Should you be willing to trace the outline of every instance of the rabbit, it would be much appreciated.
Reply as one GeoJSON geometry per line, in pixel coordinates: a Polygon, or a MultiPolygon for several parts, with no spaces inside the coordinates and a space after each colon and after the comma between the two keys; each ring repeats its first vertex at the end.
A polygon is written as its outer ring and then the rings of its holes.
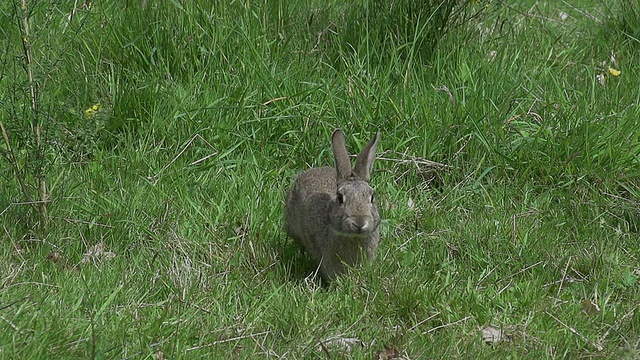
{"type": "Polygon", "coordinates": [[[286,198],[284,217],[285,232],[305,251],[310,255],[323,279],[330,282],[350,268],[363,262],[373,260],[380,240],[379,228],[381,221],[374,197],[374,190],[370,185],[370,176],[375,158],[376,147],[380,136],[379,131],[374,137],[362,150],[358,155],[353,169],[346,149],[344,135],[338,128],[332,134],[332,149],[335,161],[335,168],[329,167],[311,168],[299,174],[286,198]]]}

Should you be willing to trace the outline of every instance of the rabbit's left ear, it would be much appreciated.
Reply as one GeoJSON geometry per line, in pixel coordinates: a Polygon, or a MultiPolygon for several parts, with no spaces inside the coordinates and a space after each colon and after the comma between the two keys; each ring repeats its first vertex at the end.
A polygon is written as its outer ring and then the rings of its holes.
{"type": "Polygon", "coordinates": [[[375,158],[376,149],[380,136],[380,132],[377,132],[373,139],[366,145],[358,155],[356,159],[355,167],[353,171],[354,175],[355,175],[362,180],[369,182],[370,180],[370,175],[372,171],[375,158]]]}

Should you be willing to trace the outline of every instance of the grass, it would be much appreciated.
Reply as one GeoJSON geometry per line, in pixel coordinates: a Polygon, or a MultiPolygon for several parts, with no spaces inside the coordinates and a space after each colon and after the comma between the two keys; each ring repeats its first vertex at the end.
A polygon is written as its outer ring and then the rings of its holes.
{"type": "Polygon", "coordinates": [[[34,158],[29,133],[29,98],[20,46],[19,15],[9,3],[1,6],[0,114],[27,180],[42,161],[51,195],[47,233],[37,232],[37,214],[26,205],[2,141],[0,199],[0,358],[339,358],[372,359],[386,348],[405,358],[640,358],[639,133],[638,29],[640,8],[636,1],[590,2],[574,7],[560,1],[467,3],[465,21],[452,19],[436,43],[410,28],[416,18],[408,18],[385,37],[384,22],[367,21],[372,9],[364,3],[308,2],[168,2],[68,4],[33,4],[31,10],[33,64],[40,92],[38,100],[47,142],[43,159],[34,158]],[[336,126],[345,129],[349,148],[360,148],[377,129],[383,133],[373,179],[383,220],[382,241],[376,262],[326,287],[307,277],[314,270],[281,230],[282,202],[296,172],[309,166],[332,164],[328,137],[336,126]],[[485,344],[480,331],[490,325],[505,330],[502,341],[485,344]],[[84,112],[99,103],[96,114],[84,112]],[[339,341],[355,343],[346,350],[339,341]],[[622,71],[613,77],[608,67],[622,71]]]}

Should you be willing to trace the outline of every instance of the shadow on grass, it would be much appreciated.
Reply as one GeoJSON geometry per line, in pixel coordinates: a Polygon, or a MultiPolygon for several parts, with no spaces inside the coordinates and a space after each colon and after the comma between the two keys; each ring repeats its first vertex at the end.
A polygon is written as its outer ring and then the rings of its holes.
{"type": "Polygon", "coordinates": [[[323,288],[328,288],[330,283],[322,279],[316,272],[316,268],[309,256],[305,253],[290,239],[286,237],[286,240],[279,245],[279,252],[281,255],[281,260],[280,264],[281,270],[284,276],[284,281],[288,281],[297,284],[306,284],[313,283],[323,288]]]}

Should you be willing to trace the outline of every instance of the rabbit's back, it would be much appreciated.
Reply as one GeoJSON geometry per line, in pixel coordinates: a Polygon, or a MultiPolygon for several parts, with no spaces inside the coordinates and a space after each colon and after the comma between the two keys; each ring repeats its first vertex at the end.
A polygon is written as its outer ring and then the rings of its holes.
{"type": "Polygon", "coordinates": [[[323,256],[322,251],[323,245],[328,237],[330,205],[335,196],[336,182],[336,169],[329,167],[312,168],[301,173],[296,179],[294,184],[287,197],[285,208],[285,229],[288,235],[294,239],[299,245],[307,251],[316,262],[320,262],[323,256]]]}

